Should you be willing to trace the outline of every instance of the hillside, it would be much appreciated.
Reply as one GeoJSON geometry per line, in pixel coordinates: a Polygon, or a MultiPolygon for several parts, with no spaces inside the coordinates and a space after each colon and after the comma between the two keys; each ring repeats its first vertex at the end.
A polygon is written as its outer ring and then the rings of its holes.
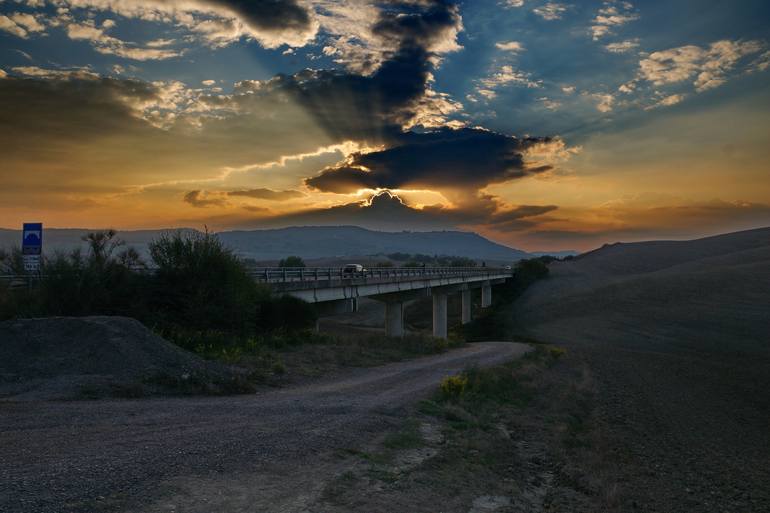
{"type": "Polygon", "coordinates": [[[768,331],[770,319],[770,227],[689,241],[659,241],[610,245],[565,262],[556,262],[551,265],[551,278],[532,287],[516,308],[516,317],[531,334],[545,338],[598,339],[612,343],[619,334],[627,341],[669,343],[717,351],[739,349],[770,354],[768,331]]]}
{"type": "MultiPolygon", "coordinates": [[[[336,227],[325,226],[321,227],[296,227],[265,230],[221,232],[217,234],[226,244],[242,256],[259,260],[276,260],[291,255],[297,255],[306,259],[368,255],[397,252],[415,254],[463,256],[481,260],[512,262],[530,256],[525,252],[495,243],[475,233],[454,231],[412,232],[380,232],[352,226],[342,226],[336,227]]],[[[84,247],[80,236],[92,230],[82,229],[45,229],[44,234],[44,248],[46,252],[84,247]]],[[[118,236],[146,256],[148,243],[169,230],[144,230],[140,231],[121,231],[118,236]]],[[[21,238],[20,230],[0,230],[0,248],[18,245],[21,238]]]]}
{"type": "Polygon", "coordinates": [[[634,505],[617,511],[709,511],[769,511],[770,453],[770,311],[770,227],[685,242],[661,241],[607,246],[569,261],[551,264],[552,277],[537,284],[522,297],[513,312],[522,331],[532,337],[564,346],[593,394],[596,435],[603,445],[596,452],[620,483],[617,493],[624,504],[634,505]]]}

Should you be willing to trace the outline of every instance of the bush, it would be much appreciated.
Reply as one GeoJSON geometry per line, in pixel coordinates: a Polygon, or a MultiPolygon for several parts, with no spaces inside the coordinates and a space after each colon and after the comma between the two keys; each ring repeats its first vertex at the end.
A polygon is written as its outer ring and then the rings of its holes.
{"type": "MultiPolygon", "coordinates": [[[[144,281],[133,269],[143,265],[137,253],[131,249],[119,250],[123,245],[113,229],[108,231],[91,233],[82,238],[88,243],[88,250],[85,254],[79,249],[66,254],[58,253],[51,257],[43,259],[39,276],[32,277],[31,287],[4,291],[0,314],[2,318],[43,316],[118,315],[140,316],[144,281]]],[[[21,260],[21,252],[17,249],[4,255],[4,267],[14,274],[25,274],[21,260]]]]}
{"type": "Polygon", "coordinates": [[[259,302],[269,298],[269,290],[259,285],[253,280],[244,264],[216,237],[208,233],[188,233],[176,232],[162,237],[150,243],[150,253],[157,269],[152,281],[153,291],[150,301],[154,311],[159,313],[156,319],[158,323],[172,323],[199,330],[221,330],[244,335],[255,332],[254,317],[259,302]]]}
{"type": "Polygon", "coordinates": [[[465,373],[458,375],[445,377],[441,382],[440,387],[440,392],[442,399],[452,401],[457,401],[463,396],[468,385],[468,380],[467,375],[465,373]]]}
{"type": "Polygon", "coordinates": [[[301,257],[295,256],[290,256],[286,258],[279,261],[279,267],[284,268],[305,268],[306,266],[304,261],[301,257]]]}
{"type": "Polygon", "coordinates": [[[313,305],[292,296],[284,296],[277,298],[265,297],[256,304],[255,311],[256,316],[255,324],[257,329],[262,332],[270,332],[281,330],[301,331],[314,328],[317,318],[317,313],[313,305]]]}

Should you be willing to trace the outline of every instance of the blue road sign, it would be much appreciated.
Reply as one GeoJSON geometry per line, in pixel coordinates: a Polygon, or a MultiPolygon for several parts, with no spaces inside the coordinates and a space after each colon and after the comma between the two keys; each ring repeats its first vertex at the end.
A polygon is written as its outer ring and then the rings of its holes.
{"type": "Polygon", "coordinates": [[[43,232],[42,223],[24,223],[23,227],[22,242],[22,251],[23,255],[41,255],[42,251],[42,234],[43,232]]]}

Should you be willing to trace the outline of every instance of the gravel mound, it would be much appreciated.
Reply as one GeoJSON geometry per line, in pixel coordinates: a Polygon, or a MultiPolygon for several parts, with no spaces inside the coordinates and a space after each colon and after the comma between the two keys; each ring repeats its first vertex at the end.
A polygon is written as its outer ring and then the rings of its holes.
{"type": "Polygon", "coordinates": [[[156,335],[139,322],[131,318],[97,316],[77,318],[62,317],[6,321],[0,323],[0,396],[17,395],[21,394],[30,398],[76,397],[85,387],[90,395],[103,396],[107,390],[128,392],[128,387],[134,387],[129,395],[142,395],[164,388],[175,388],[191,380],[199,383],[202,379],[220,381],[233,377],[233,371],[223,366],[205,361],[156,335]]]}

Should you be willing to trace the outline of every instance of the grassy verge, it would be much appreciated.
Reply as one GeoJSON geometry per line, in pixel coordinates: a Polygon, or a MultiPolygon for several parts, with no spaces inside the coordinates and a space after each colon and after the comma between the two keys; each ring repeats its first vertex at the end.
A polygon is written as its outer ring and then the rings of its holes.
{"type": "Polygon", "coordinates": [[[273,385],[331,374],[345,367],[371,367],[421,356],[441,353],[464,344],[460,339],[445,340],[426,335],[415,334],[397,338],[368,334],[352,337],[335,336],[311,331],[275,332],[261,336],[245,337],[235,337],[227,333],[214,331],[174,331],[166,330],[158,333],[163,337],[207,360],[215,361],[240,368],[251,383],[273,385]]]}
{"type": "Polygon", "coordinates": [[[618,498],[618,485],[612,476],[612,456],[603,451],[601,431],[594,417],[592,383],[578,359],[555,347],[538,344],[532,352],[517,361],[490,369],[470,369],[444,380],[430,399],[423,401],[415,412],[394,431],[366,450],[352,450],[342,455],[350,461],[349,468],[328,486],[322,505],[339,512],[390,510],[428,511],[437,504],[442,504],[442,511],[487,511],[484,505],[498,504],[500,511],[611,511],[618,498]]]}

